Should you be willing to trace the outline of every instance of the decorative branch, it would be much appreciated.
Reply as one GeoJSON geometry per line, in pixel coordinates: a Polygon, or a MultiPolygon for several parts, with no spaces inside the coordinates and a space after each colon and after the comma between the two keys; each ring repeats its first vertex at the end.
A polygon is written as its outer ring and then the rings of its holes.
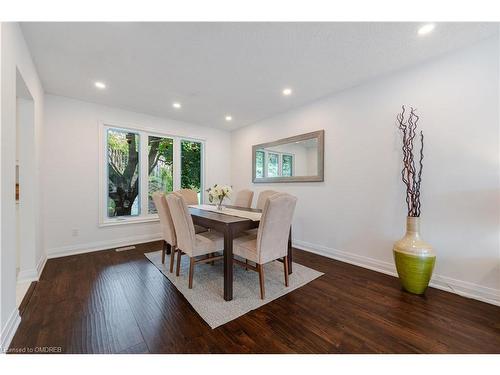
{"type": "Polygon", "coordinates": [[[410,106],[410,112],[407,116],[405,107],[403,104],[402,112],[397,115],[398,128],[402,134],[403,168],[401,172],[402,181],[406,186],[406,200],[408,212],[408,216],[413,217],[419,217],[421,212],[420,190],[422,177],[423,161],[424,136],[422,131],[420,131],[420,147],[418,169],[415,164],[414,149],[414,141],[417,135],[417,129],[419,118],[416,114],[414,108],[410,106]]]}

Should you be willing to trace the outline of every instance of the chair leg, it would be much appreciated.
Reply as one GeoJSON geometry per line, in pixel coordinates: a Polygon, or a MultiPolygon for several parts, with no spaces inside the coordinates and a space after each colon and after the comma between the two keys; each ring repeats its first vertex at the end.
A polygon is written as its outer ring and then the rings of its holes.
{"type": "Polygon", "coordinates": [[[261,299],[263,299],[265,298],[265,294],[264,275],[264,269],[263,264],[257,264],[257,271],[258,269],[260,287],[261,299]]]}
{"type": "Polygon", "coordinates": [[[182,252],[179,248],[177,251],[178,253],[177,258],[176,275],[177,276],[181,275],[180,274],[180,268],[182,252]]]}
{"type": "Polygon", "coordinates": [[[283,263],[284,265],[284,270],[285,286],[288,287],[289,285],[289,281],[288,264],[288,256],[285,256],[284,259],[283,263]]]}
{"type": "Polygon", "coordinates": [[[176,250],[175,246],[172,246],[170,257],[170,266],[169,270],[171,274],[173,272],[174,262],[174,261],[176,250]]]}
{"type": "Polygon", "coordinates": [[[189,277],[189,283],[188,288],[191,289],[192,289],[193,279],[194,269],[195,261],[194,257],[190,257],[189,277]]]}
{"type": "MultiPolygon", "coordinates": [[[[248,264],[248,259],[245,259],[245,264],[248,264]]],[[[245,270],[248,271],[248,267],[245,267],[245,270]]]]}
{"type": "Polygon", "coordinates": [[[164,264],[165,263],[166,249],[165,243],[164,242],[162,249],[162,264],[164,264]]]}
{"type": "MultiPolygon", "coordinates": [[[[207,259],[209,259],[215,256],[214,253],[211,253],[207,254],[207,259]]],[[[209,264],[213,266],[214,264],[213,260],[212,262],[208,262],[209,264]]]]}

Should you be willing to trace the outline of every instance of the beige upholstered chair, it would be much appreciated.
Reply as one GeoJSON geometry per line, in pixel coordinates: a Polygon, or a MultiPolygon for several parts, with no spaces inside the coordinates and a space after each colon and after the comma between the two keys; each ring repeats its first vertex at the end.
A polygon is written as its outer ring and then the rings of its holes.
{"type": "Polygon", "coordinates": [[[152,196],[155,205],[158,213],[163,236],[164,244],[162,252],[162,263],[165,263],[166,244],[170,245],[171,249],[170,266],[170,272],[173,272],[174,257],[176,249],[176,236],[174,227],[172,219],[170,212],[164,193],[160,192],[154,192],[152,196]]]}
{"type": "MultiPolygon", "coordinates": [[[[176,192],[180,194],[181,194],[183,198],[187,205],[198,205],[199,203],[198,198],[198,194],[195,190],[189,189],[181,189],[176,192]]],[[[195,232],[197,233],[201,233],[207,231],[208,229],[204,227],[197,225],[195,225],[195,232]]]]}
{"type": "MultiPolygon", "coordinates": [[[[260,191],[257,201],[256,208],[262,210],[263,210],[266,200],[271,196],[279,192],[272,190],[265,190],[261,192],[260,191]]],[[[257,228],[253,229],[251,229],[246,231],[245,233],[255,235],[257,235],[257,228]]]]}
{"type": "Polygon", "coordinates": [[[274,194],[279,193],[273,190],[265,190],[261,192],[260,191],[258,198],[256,206],[257,209],[263,209],[266,201],[267,199],[268,198],[274,194]]]}
{"type": "Polygon", "coordinates": [[[246,189],[245,189],[238,192],[232,204],[235,206],[241,207],[250,208],[252,203],[254,192],[250,190],[246,189]]]}
{"type": "Polygon", "coordinates": [[[166,199],[171,213],[176,233],[178,253],[177,254],[177,262],[176,275],[179,277],[181,257],[184,253],[190,257],[189,280],[189,288],[192,288],[194,269],[195,263],[205,263],[223,259],[222,256],[211,257],[215,252],[223,250],[224,244],[224,239],[223,235],[215,231],[204,232],[199,234],[195,233],[193,222],[186,203],[182,195],[176,192],[168,195],[166,199]],[[208,255],[208,257],[200,259],[199,256],[208,255]]]}
{"type": "Polygon", "coordinates": [[[249,268],[259,273],[261,299],[265,299],[264,270],[264,264],[274,260],[283,259],[285,285],[288,286],[288,239],[294,211],[296,204],[297,198],[287,193],[276,193],[267,199],[263,209],[262,215],[257,234],[251,234],[234,239],[233,254],[255,263],[255,266],[234,258],[234,262],[248,269],[249,268]]]}
{"type": "Polygon", "coordinates": [[[198,194],[195,190],[189,189],[181,189],[177,191],[177,192],[181,194],[185,201],[187,205],[198,205],[199,203],[198,198],[198,194]]]}

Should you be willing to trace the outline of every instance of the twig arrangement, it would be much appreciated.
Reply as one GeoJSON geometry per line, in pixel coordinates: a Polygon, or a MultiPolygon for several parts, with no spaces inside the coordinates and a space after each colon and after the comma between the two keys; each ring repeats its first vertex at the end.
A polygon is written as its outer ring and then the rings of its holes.
{"type": "Polygon", "coordinates": [[[418,170],[415,165],[414,151],[414,143],[417,133],[417,125],[419,118],[416,114],[414,108],[410,107],[410,113],[406,116],[406,110],[403,104],[402,112],[397,115],[398,128],[402,133],[403,147],[402,145],[403,157],[403,168],[401,173],[403,182],[406,186],[406,200],[408,211],[408,216],[413,217],[419,217],[421,212],[420,190],[423,165],[423,157],[424,139],[423,132],[420,130],[420,141],[421,145],[419,155],[418,170]]]}

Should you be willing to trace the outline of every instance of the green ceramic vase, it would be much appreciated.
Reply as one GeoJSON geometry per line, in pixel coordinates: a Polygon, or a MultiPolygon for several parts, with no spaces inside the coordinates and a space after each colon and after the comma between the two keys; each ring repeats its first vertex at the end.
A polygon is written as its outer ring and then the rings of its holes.
{"type": "Polygon", "coordinates": [[[420,236],[420,217],[407,217],[407,230],[405,236],[394,244],[393,253],[398,275],[404,289],[415,294],[423,294],[427,288],[435,265],[436,256],[431,246],[422,240],[420,236]]]}

